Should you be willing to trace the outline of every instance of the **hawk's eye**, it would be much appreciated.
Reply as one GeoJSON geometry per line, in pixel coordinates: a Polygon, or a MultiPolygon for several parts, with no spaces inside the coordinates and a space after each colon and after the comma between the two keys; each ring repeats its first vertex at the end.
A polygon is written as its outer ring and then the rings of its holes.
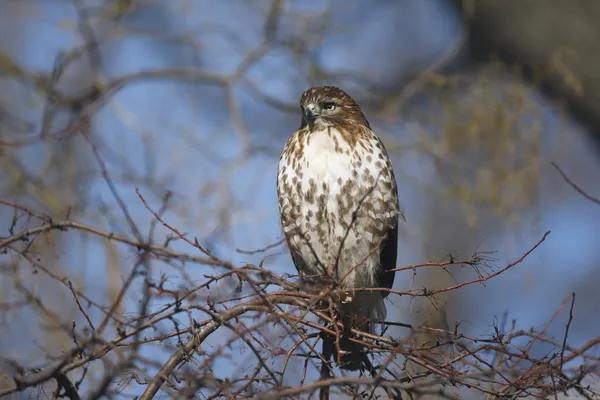
{"type": "Polygon", "coordinates": [[[337,106],[336,103],[332,102],[323,102],[322,104],[322,108],[325,110],[331,111],[336,109],[337,106]]]}

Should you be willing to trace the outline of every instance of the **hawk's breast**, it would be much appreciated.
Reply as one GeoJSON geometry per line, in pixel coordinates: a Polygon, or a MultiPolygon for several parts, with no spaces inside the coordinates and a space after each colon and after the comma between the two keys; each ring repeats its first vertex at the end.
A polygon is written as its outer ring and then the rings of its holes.
{"type": "MultiPolygon", "coordinates": [[[[307,275],[320,275],[325,273],[327,264],[337,265],[338,277],[366,257],[386,235],[391,226],[397,221],[398,207],[395,183],[389,160],[381,143],[374,134],[352,139],[352,144],[347,137],[334,128],[328,128],[319,131],[311,132],[298,131],[288,142],[280,160],[278,175],[278,194],[282,226],[291,250],[302,260],[296,260],[300,271],[307,275]]],[[[345,286],[353,287],[357,284],[367,286],[375,285],[374,278],[378,266],[378,251],[374,258],[348,277],[345,286]]]]}

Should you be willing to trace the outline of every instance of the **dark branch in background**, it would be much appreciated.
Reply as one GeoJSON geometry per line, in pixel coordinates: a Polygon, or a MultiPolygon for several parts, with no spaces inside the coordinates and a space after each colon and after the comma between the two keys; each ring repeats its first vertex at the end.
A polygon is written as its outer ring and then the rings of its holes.
{"type": "Polygon", "coordinates": [[[64,391],[64,396],[71,400],[80,400],[81,398],[78,393],[77,389],[73,383],[69,380],[67,376],[61,373],[57,373],[55,377],[60,389],[61,387],[64,391]]]}
{"type": "Polygon", "coordinates": [[[552,162],[551,164],[558,172],[565,181],[574,189],[580,194],[588,200],[596,204],[600,205],[600,199],[597,198],[590,195],[585,191],[582,189],[567,176],[563,171],[556,163],[552,162]]]}
{"type": "Polygon", "coordinates": [[[564,354],[567,343],[568,335],[572,320],[573,320],[573,312],[575,301],[575,294],[573,291],[572,295],[572,299],[570,308],[569,313],[569,318],[565,329],[565,333],[562,345],[560,361],[560,365],[561,371],[562,371],[564,364],[564,354]]]}
{"type": "Polygon", "coordinates": [[[268,245],[262,248],[254,250],[250,250],[236,249],[237,252],[242,254],[251,255],[257,254],[259,253],[263,253],[284,243],[286,239],[282,239],[274,243],[268,245]]]}

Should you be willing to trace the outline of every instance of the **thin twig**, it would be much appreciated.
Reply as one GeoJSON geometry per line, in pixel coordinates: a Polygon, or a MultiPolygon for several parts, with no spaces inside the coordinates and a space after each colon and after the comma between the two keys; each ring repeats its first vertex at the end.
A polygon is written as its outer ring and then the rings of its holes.
{"type": "Polygon", "coordinates": [[[590,201],[596,204],[600,205],[600,199],[597,198],[590,195],[585,191],[582,189],[567,176],[563,171],[555,162],[551,162],[551,164],[559,173],[564,180],[573,188],[584,197],[590,201]]]}
{"type": "Polygon", "coordinates": [[[575,300],[576,295],[575,292],[572,292],[572,299],[570,308],[569,313],[569,317],[568,322],[566,326],[565,333],[563,340],[561,351],[560,364],[560,368],[562,372],[564,365],[564,359],[565,347],[566,349],[568,335],[572,320],[573,320],[573,312],[575,300]]]}
{"type": "Polygon", "coordinates": [[[88,314],[84,311],[78,298],[77,294],[73,288],[72,282],[68,279],[68,286],[73,296],[80,311],[87,321],[93,333],[95,330],[95,328],[88,314]]]}

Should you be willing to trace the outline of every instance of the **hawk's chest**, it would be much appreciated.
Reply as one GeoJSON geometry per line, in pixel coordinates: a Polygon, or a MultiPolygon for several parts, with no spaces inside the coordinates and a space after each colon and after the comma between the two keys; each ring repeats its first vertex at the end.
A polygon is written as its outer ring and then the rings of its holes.
{"type": "MultiPolygon", "coordinates": [[[[284,229],[299,229],[319,243],[317,246],[333,246],[342,241],[352,223],[352,216],[364,192],[364,187],[375,180],[366,158],[368,151],[355,143],[353,147],[336,129],[326,129],[298,138],[295,144],[301,151],[285,154],[280,163],[279,178],[279,193],[284,229]]],[[[353,241],[352,236],[348,241],[353,241]]]]}
{"type": "Polygon", "coordinates": [[[341,183],[347,181],[352,178],[352,171],[355,169],[359,156],[337,130],[333,129],[329,129],[312,133],[304,139],[304,150],[302,155],[298,160],[298,169],[301,176],[302,174],[302,183],[303,187],[312,186],[312,180],[320,185],[319,191],[335,195],[340,189],[341,183]]]}

